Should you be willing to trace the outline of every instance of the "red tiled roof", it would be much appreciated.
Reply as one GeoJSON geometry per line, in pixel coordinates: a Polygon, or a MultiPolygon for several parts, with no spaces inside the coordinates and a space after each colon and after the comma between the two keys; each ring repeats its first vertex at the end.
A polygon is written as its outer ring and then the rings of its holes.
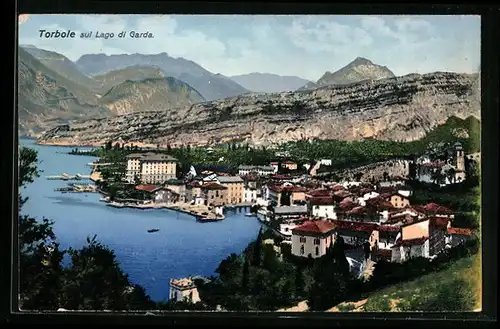
{"type": "Polygon", "coordinates": [[[453,211],[443,206],[439,205],[435,203],[429,203],[423,207],[425,211],[436,214],[453,214],[453,211]]]}
{"type": "Polygon", "coordinates": [[[332,222],[335,226],[336,229],[345,229],[354,231],[359,232],[365,232],[370,233],[378,227],[378,224],[349,221],[337,220],[332,221],[332,222]]]}
{"type": "Polygon", "coordinates": [[[270,165],[277,165],[280,163],[278,162],[270,162],[270,165]]]}
{"type": "Polygon", "coordinates": [[[311,204],[312,205],[334,205],[334,201],[332,197],[313,197],[315,198],[310,198],[309,200],[311,204]]]}
{"type": "Polygon", "coordinates": [[[346,197],[351,195],[352,194],[348,191],[344,190],[342,190],[334,192],[334,195],[340,197],[346,197]]]}
{"type": "Polygon", "coordinates": [[[317,189],[309,192],[307,194],[312,197],[329,197],[332,195],[332,191],[328,189],[317,189]]]}
{"type": "Polygon", "coordinates": [[[135,185],[135,189],[140,191],[149,192],[154,192],[161,189],[162,188],[161,186],[153,185],[145,185],[141,184],[136,186],[135,185]]]}
{"type": "Polygon", "coordinates": [[[449,227],[448,230],[448,234],[455,235],[461,235],[468,236],[472,236],[472,230],[465,228],[449,227]]]}
{"type": "Polygon", "coordinates": [[[284,175],[276,174],[272,175],[271,178],[278,180],[285,180],[289,179],[289,177],[284,175]]]}
{"type": "Polygon", "coordinates": [[[332,188],[334,192],[335,191],[339,191],[344,190],[344,187],[341,185],[336,185],[332,188]]]}
{"type": "Polygon", "coordinates": [[[430,219],[429,217],[429,222],[430,226],[435,226],[433,227],[445,229],[448,227],[448,223],[449,223],[448,219],[440,217],[431,217],[430,219]]]}
{"type": "Polygon", "coordinates": [[[378,231],[385,232],[396,232],[400,230],[400,227],[392,225],[381,225],[378,227],[378,231]]]}
{"type": "Polygon", "coordinates": [[[201,186],[202,189],[213,190],[224,190],[228,188],[224,186],[217,183],[207,183],[201,186]]]}
{"type": "Polygon", "coordinates": [[[399,240],[393,247],[401,246],[405,246],[422,245],[427,239],[428,241],[428,237],[427,237],[423,236],[425,237],[411,239],[405,240],[399,240]]]}
{"type": "Polygon", "coordinates": [[[375,207],[378,211],[383,210],[390,210],[394,209],[394,207],[389,201],[385,201],[382,199],[378,197],[374,198],[373,198],[366,200],[366,203],[368,206],[375,207]]]}
{"type": "Polygon", "coordinates": [[[358,206],[354,208],[347,212],[347,214],[352,215],[373,215],[377,213],[372,209],[368,207],[362,206],[358,206]]]}
{"type": "Polygon", "coordinates": [[[301,225],[294,228],[292,232],[309,232],[322,234],[327,233],[335,229],[335,227],[333,223],[326,221],[319,220],[317,221],[307,221],[305,222],[301,225]]]}
{"type": "Polygon", "coordinates": [[[190,188],[196,187],[200,187],[201,185],[199,181],[193,181],[189,183],[188,182],[187,187],[192,187],[190,188]]]}
{"type": "Polygon", "coordinates": [[[283,192],[306,192],[307,190],[306,188],[298,186],[270,186],[269,188],[270,190],[278,193],[283,192]]]}
{"type": "Polygon", "coordinates": [[[358,192],[364,195],[365,194],[373,192],[373,189],[369,188],[363,188],[358,192]]]}

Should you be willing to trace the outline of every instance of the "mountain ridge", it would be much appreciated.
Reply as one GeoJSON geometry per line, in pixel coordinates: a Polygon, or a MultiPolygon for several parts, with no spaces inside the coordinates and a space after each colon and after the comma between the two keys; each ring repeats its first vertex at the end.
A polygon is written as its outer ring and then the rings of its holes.
{"type": "Polygon", "coordinates": [[[470,116],[480,117],[479,90],[474,90],[478,75],[441,72],[422,75],[418,74],[354,83],[348,85],[326,86],[313,90],[256,95],[251,94],[215,101],[210,101],[164,111],[135,113],[113,118],[81,121],[46,132],[38,141],[43,144],[80,145],[101,145],[107,141],[121,138],[126,141],[178,145],[208,145],[233,141],[247,142],[252,145],[271,145],[285,141],[307,139],[331,139],[354,140],[369,138],[396,140],[414,140],[422,137],[431,129],[444,122],[451,116],[462,118],[470,116]]]}
{"type": "Polygon", "coordinates": [[[230,76],[229,78],[235,81],[247,89],[253,92],[264,92],[271,93],[276,92],[293,91],[310,82],[309,80],[300,77],[288,75],[285,76],[271,73],[253,72],[252,73],[230,76]]]}

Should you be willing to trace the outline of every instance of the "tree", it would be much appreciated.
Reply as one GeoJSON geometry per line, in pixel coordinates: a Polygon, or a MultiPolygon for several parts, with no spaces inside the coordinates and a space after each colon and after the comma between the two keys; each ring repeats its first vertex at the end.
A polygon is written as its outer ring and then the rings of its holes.
{"type": "Polygon", "coordinates": [[[249,263],[245,253],[245,259],[242,271],[242,285],[241,283],[242,288],[242,292],[245,293],[248,291],[249,279],[249,263]]]}
{"type": "Polygon", "coordinates": [[[300,266],[296,266],[295,269],[294,283],[295,289],[295,297],[300,296],[303,294],[304,290],[304,284],[305,286],[304,277],[302,272],[302,268],[300,266]]]}
{"type": "Polygon", "coordinates": [[[105,150],[108,151],[112,149],[112,141],[110,140],[111,141],[106,142],[105,146],[105,150]]]}
{"type": "Polygon", "coordinates": [[[153,306],[152,302],[142,289],[137,286],[130,283],[127,276],[120,268],[117,262],[114,252],[96,240],[96,235],[92,238],[87,238],[87,245],[77,251],[71,248],[67,251],[71,257],[71,261],[72,265],[66,270],[66,274],[63,279],[63,283],[61,293],[61,302],[63,308],[70,309],[97,310],[123,310],[130,309],[131,304],[140,309],[147,309],[153,306]]]}
{"type": "Polygon", "coordinates": [[[263,234],[262,227],[261,227],[258,234],[257,239],[256,239],[253,251],[253,256],[252,265],[255,266],[260,266],[261,262],[261,254],[262,236],[263,234]]]}

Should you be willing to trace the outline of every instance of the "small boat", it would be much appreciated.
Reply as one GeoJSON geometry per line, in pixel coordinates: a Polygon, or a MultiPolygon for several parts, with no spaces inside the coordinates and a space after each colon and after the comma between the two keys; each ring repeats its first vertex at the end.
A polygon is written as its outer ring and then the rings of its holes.
{"type": "Polygon", "coordinates": [[[245,216],[250,217],[252,217],[256,215],[252,213],[251,213],[246,213],[245,216]]]}
{"type": "Polygon", "coordinates": [[[148,232],[149,233],[159,232],[158,231],[160,230],[157,228],[153,229],[149,229],[148,232]]]}

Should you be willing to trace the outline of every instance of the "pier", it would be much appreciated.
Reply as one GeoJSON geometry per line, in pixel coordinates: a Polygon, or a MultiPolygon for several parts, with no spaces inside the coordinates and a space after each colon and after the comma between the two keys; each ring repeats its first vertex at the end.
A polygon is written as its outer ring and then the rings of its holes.
{"type": "Polygon", "coordinates": [[[73,180],[79,181],[83,180],[87,180],[90,181],[91,179],[91,175],[83,175],[78,173],[74,175],[66,174],[68,173],[64,173],[60,175],[58,175],[46,176],[46,179],[51,180],[66,180],[64,181],[73,180]]]}
{"type": "Polygon", "coordinates": [[[97,192],[97,190],[96,186],[92,185],[85,185],[71,184],[70,186],[61,188],[56,188],[55,191],[66,193],[93,193],[97,192]]]}

